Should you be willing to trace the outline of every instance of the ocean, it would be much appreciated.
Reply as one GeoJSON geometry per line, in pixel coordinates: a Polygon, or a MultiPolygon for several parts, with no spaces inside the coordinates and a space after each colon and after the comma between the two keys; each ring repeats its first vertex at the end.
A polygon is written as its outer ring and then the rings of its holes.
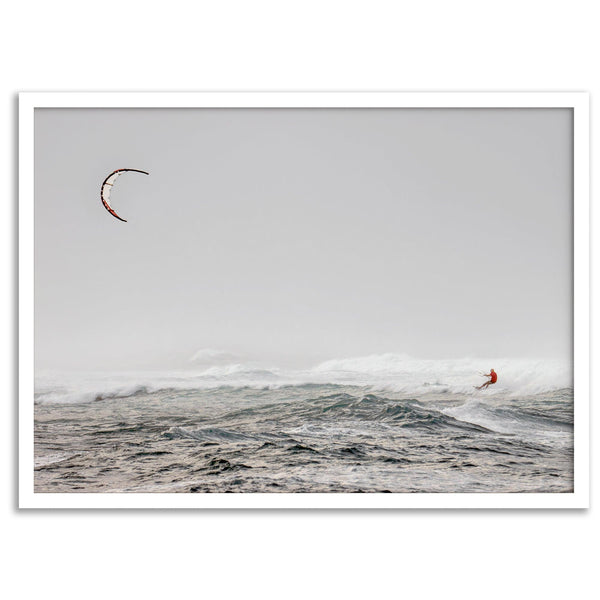
{"type": "Polygon", "coordinates": [[[398,353],[328,361],[311,368],[294,370],[248,362],[226,362],[216,353],[201,354],[208,362],[184,370],[165,372],[38,372],[35,379],[34,492],[209,493],[213,492],[452,493],[573,493],[573,398],[572,365],[558,361],[493,359],[417,360],[398,353]],[[492,367],[499,373],[498,383],[483,391],[474,389],[492,367]]]}

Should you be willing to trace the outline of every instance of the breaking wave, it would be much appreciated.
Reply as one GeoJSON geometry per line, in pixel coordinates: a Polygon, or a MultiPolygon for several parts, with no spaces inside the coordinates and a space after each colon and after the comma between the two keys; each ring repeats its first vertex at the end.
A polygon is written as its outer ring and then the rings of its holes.
{"type": "MultiPolygon", "coordinates": [[[[571,362],[554,360],[508,359],[476,359],[470,358],[446,360],[416,359],[406,355],[389,353],[362,357],[329,360],[309,369],[300,370],[284,369],[252,363],[238,363],[205,365],[200,369],[186,371],[70,374],[44,373],[36,375],[35,403],[79,403],[131,397],[161,392],[216,389],[221,387],[271,389],[289,386],[297,387],[317,385],[354,386],[376,391],[423,395],[456,394],[475,396],[479,394],[475,387],[486,380],[480,374],[494,368],[499,375],[498,382],[485,391],[486,396],[504,396],[533,395],[555,390],[573,388],[573,370],[571,362]]],[[[223,356],[217,352],[216,362],[221,363],[223,356]]]]}
{"type": "Polygon", "coordinates": [[[393,391],[418,392],[434,391],[456,393],[471,393],[474,386],[482,383],[486,380],[480,374],[494,368],[499,375],[498,383],[487,390],[486,394],[504,393],[517,394],[536,394],[552,390],[573,387],[573,370],[571,362],[555,360],[509,359],[488,358],[480,359],[469,358],[440,360],[424,359],[415,359],[403,354],[388,354],[352,358],[329,360],[317,366],[314,371],[338,382],[352,382],[379,387],[393,391]]]}

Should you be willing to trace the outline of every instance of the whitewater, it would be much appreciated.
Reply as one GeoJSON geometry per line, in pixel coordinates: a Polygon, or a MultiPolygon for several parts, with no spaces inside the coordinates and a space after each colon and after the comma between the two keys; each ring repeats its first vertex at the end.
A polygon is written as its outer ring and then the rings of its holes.
{"type": "Polygon", "coordinates": [[[292,369],[242,360],[218,351],[199,351],[194,357],[202,362],[178,371],[35,373],[35,492],[172,492],[195,493],[226,492],[488,492],[573,492],[573,398],[572,363],[562,361],[490,359],[419,360],[399,353],[330,360],[306,369],[292,369]],[[492,367],[499,373],[498,383],[481,392],[475,389],[492,367]]]}

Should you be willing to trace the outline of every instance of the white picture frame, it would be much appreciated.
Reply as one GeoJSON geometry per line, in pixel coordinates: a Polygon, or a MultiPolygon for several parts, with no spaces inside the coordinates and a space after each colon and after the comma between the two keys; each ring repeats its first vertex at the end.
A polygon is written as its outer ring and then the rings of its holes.
{"type": "Polygon", "coordinates": [[[350,93],[272,93],[268,92],[216,93],[20,93],[19,98],[19,508],[220,508],[328,508],[332,509],[383,508],[589,508],[589,359],[589,97],[587,93],[350,93]],[[574,286],[573,313],[574,378],[574,493],[464,494],[460,493],[376,494],[286,494],[247,493],[243,494],[100,493],[34,493],[34,447],[33,443],[34,351],[34,114],[35,108],[59,108],[111,107],[150,108],[210,107],[253,107],[270,108],[291,107],[490,108],[569,108],[573,110],[574,286]]]}

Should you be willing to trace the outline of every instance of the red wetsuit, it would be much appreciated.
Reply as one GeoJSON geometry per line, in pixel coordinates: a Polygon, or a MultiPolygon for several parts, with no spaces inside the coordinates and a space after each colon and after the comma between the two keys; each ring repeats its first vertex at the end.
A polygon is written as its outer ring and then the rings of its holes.
{"type": "Polygon", "coordinates": [[[493,384],[497,382],[497,374],[495,371],[491,371],[491,376],[490,383],[493,384]]]}

